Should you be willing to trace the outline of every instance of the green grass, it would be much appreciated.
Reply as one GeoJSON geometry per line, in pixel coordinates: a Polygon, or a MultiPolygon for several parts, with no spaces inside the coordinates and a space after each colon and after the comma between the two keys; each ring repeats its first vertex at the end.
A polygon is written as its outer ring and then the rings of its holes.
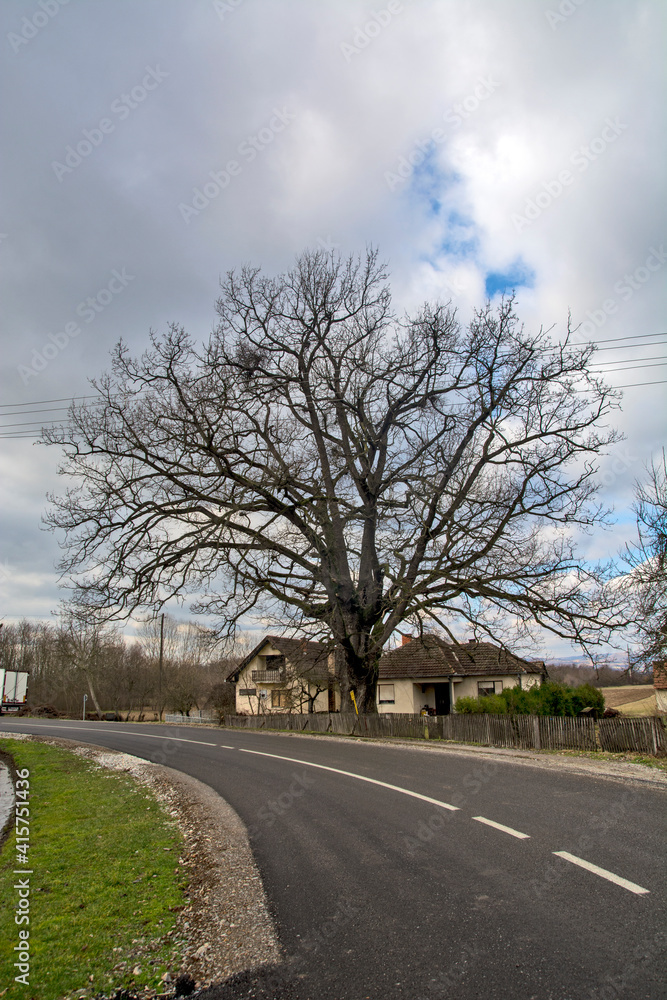
{"type": "Polygon", "coordinates": [[[179,968],[173,937],[176,917],[170,908],[184,905],[183,880],[178,868],[181,834],[148,791],[124,774],[107,771],[70,752],[45,744],[1,739],[0,748],[12,754],[18,769],[28,768],[30,772],[30,875],[30,985],[14,982],[17,971],[13,966],[19,929],[14,921],[18,893],[13,887],[17,879],[15,832],[11,833],[0,853],[0,897],[5,902],[0,913],[0,981],[7,989],[2,1000],[56,1000],[86,987],[88,996],[131,984],[156,987],[163,972],[179,968]],[[142,972],[132,974],[138,964],[142,972]]]}

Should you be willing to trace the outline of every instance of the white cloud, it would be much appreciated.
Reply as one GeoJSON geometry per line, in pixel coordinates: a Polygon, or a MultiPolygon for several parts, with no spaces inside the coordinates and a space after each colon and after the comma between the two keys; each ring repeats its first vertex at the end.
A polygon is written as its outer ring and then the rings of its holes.
{"type": "MultiPolygon", "coordinates": [[[[483,297],[486,275],[521,265],[535,276],[531,289],[520,289],[519,309],[527,324],[564,327],[569,307],[578,323],[613,299],[618,308],[604,317],[600,335],[610,339],[664,330],[661,270],[626,296],[615,289],[665,240],[662,188],[665,142],[655,125],[665,77],[661,46],[664,5],[644,0],[583,3],[561,23],[546,16],[556,3],[417,1],[404,7],[347,63],[340,49],[369,18],[371,8],[357,0],[328,5],[244,1],[220,18],[213,4],[137,3],[120,18],[112,1],[68,6],[15,54],[8,47],[3,73],[12,159],[7,167],[0,248],[5,316],[1,378],[4,404],[83,394],[119,335],[140,350],[149,331],[175,319],[201,337],[210,329],[219,275],[231,266],[253,260],[271,271],[286,268],[302,247],[331,239],[347,253],[374,242],[391,264],[397,305],[414,307],[426,298],[454,298],[464,319],[483,297]],[[68,321],[78,303],[106,284],[113,269],[125,266],[137,279],[26,387],[16,369],[68,321]],[[93,128],[115,100],[157,63],[169,76],[59,185],[50,164],[84,128],[93,128]],[[265,126],[275,107],[290,109],[296,119],[186,228],[178,208],[196,186],[238,154],[239,144],[265,126]],[[428,186],[418,170],[392,192],[384,176],[439,129],[429,160],[428,186]],[[549,189],[554,195],[531,223],[518,231],[511,217],[549,189]],[[582,168],[580,150],[605,134],[608,118],[625,126],[582,168]],[[565,169],[573,178],[557,193],[558,174],[565,169]]],[[[38,528],[46,489],[53,486],[53,460],[23,441],[0,440],[6,507],[0,556],[15,564],[22,583],[12,602],[30,609],[58,599],[52,566],[56,544],[38,528]]],[[[628,389],[620,421],[633,462],[620,472],[603,463],[606,494],[623,515],[630,506],[633,480],[664,439],[666,393],[658,386],[628,389]]],[[[666,367],[630,370],[630,361],[667,353],[638,347],[599,354],[624,370],[608,374],[611,383],[661,381],[666,367]]],[[[615,551],[618,537],[598,535],[587,545],[596,556],[615,551]]],[[[5,35],[21,26],[18,10],[5,4],[0,14],[5,35]]]]}

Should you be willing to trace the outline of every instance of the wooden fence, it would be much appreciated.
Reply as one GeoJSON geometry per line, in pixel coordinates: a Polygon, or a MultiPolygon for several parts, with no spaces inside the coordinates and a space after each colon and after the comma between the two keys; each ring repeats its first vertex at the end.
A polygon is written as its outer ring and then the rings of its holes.
{"type": "Polygon", "coordinates": [[[660,718],[603,718],[598,722],[586,717],[551,717],[519,715],[456,714],[437,717],[401,714],[356,715],[352,713],[276,714],[253,716],[224,716],[224,725],[233,728],[314,732],[373,737],[398,737],[418,739],[437,739],[508,748],[630,751],[656,754],[667,750],[667,734],[660,718]]]}
{"type": "Polygon", "coordinates": [[[629,751],[639,751],[651,754],[656,754],[667,749],[666,733],[665,728],[660,719],[655,717],[645,717],[631,718],[616,717],[600,719],[599,727],[600,746],[603,750],[616,752],[629,751]]]}

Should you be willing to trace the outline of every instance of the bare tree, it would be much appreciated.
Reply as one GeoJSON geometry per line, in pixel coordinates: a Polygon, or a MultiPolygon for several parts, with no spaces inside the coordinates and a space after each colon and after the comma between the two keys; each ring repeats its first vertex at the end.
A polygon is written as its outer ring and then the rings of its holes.
{"type": "Polygon", "coordinates": [[[45,432],[45,441],[65,448],[63,472],[78,484],[55,502],[47,522],[65,532],[63,572],[76,586],[78,601],[120,616],[141,607],[159,610],[169,596],[197,592],[194,610],[213,614],[230,634],[249,613],[304,628],[335,646],[343,706],[354,690],[360,711],[374,711],[378,661],[387,639],[401,623],[431,620],[447,628],[458,618],[497,639],[504,618],[582,642],[601,641],[619,622],[600,574],[577,560],[570,534],[599,524],[606,515],[595,502],[595,457],[617,438],[607,425],[618,398],[588,368],[595,347],[553,343],[547,332],[526,333],[517,319],[512,298],[478,311],[465,329],[448,306],[426,304],[416,315],[397,320],[392,311],[386,272],[372,250],[362,261],[317,251],[304,253],[290,272],[272,280],[253,268],[227,274],[217,306],[219,325],[201,349],[176,325],[136,360],[121,342],[114,352],[111,372],[94,384],[97,400],[71,409],[68,426],[45,432]]]}
{"type": "Polygon", "coordinates": [[[117,638],[110,630],[106,630],[99,618],[92,610],[83,611],[75,606],[70,607],[63,605],[61,612],[61,621],[58,633],[58,641],[74,672],[84,678],[99,719],[102,715],[97,693],[97,684],[101,674],[102,659],[101,655],[105,642],[112,638],[117,638]]]}
{"type": "Polygon", "coordinates": [[[634,609],[634,621],[638,634],[640,646],[636,660],[649,665],[653,660],[664,661],[667,657],[667,458],[663,449],[661,464],[652,462],[647,470],[649,478],[643,483],[635,483],[635,502],[633,508],[637,521],[638,541],[626,550],[626,559],[632,569],[627,580],[634,609]]]}

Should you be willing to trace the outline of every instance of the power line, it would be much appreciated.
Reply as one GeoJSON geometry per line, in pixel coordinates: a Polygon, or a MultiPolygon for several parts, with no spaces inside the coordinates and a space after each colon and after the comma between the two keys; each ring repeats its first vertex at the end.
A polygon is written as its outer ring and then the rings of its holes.
{"type": "Polygon", "coordinates": [[[614,343],[618,341],[632,340],[657,337],[662,336],[667,336],[667,330],[659,333],[649,334],[629,335],[618,338],[612,338],[595,341],[590,342],[598,344],[603,343],[614,343]]]}
{"type": "Polygon", "coordinates": [[[3,407],[12,407],[28,405],[44,405],[48,403],[63,402],[71,402],[82,399],[100,398],[96,396],[88,395],[86,396],[81,396],[63,397],[58,399],[44,400],[23,401],[22,403],[8,404],[0,404],[3,407]]]}
{"type": "Polygon", "coordinates": [[[51,424],[52,426],[57,425],[57,422],[52,421],[48,421],[41,424],[36,421],[28,421],[26,422],[19,422],[11,424],[0,424],[0,429],[9,427],[32,426],[37,426],[41,428],[47,426],[47,424],[51,424]]]}
{"type": "MultiPolygon", "coordinates": [[[[62,402],[70,403],[78,400],[95,399],[101,399],[99,395],[88,394],[78,396],[62,397],[54,399],[23,401],[19,403],[9,404],[10,403],[0,404],[0,408],[12,408],[20,406],[34,406],[62,402]]],[[[588,342],[594,344],[615,343],[619,343],[623,341],[659,337],[667,337],[667,331],[650,334],[629,335],[618,338],[609,338],[596,341],[592,340],[588,342]]],[[[604,348],[605,351],[613,348],[604,348]]],[[[554,348],[559,348],[557,343],[554,348]]],[[[111,395],[121,395],[119,393],[111,395]]],[[[57,409],[66,409],[64,407],[57,409]]]]}
{"type": "Polygon", "coordinates": [[[25,415],[34,414],[32,413],[40,414],[44,414],[69,409],[66,407],[51,407],[41,410],[16,410],[10,413],[4,414],[4,416],[25,415]]]}
{"type": "MultiPolygon", "coordinates": [[[[632,364],[636,362],[653,361],[663,361],[667,360],[667,356],[652,356],[654,357],[642,358],[638,358],[628,359],[626,363],[628,364],[632,364]]],[[[619,362],[615,360],[611,361],[603,362],[597,362],[597,367],[602,366],[618,364],[619,362]]]]}
{"type": "Polygon", "coordinates": [[[620,367],[597,372],[600,374],[609,374],[620,371],[629,371],[647,368],[664,367],[667,361],[656,364],[635,364],[630,367],[627,365],[620,367]]]}
{"type": "Polygon", "coordinates": [[[603,347],[598,349],[597,353],[630,349],[634,350],[644,348],[653,348],[665,345],[667,341],[658,341],[656,342],[637,344],[631,344],[615,347],[603,347]]]}
{"type": "Polygon", "coordinates": [[[663,380],[661,381],[645,382],[639,383],[629,384],[618,386],[613,387],[615,388],[620,388],[620,389],[632,387],[646,386],[663,384],[667,384],[667,380],[663,380]]]}

